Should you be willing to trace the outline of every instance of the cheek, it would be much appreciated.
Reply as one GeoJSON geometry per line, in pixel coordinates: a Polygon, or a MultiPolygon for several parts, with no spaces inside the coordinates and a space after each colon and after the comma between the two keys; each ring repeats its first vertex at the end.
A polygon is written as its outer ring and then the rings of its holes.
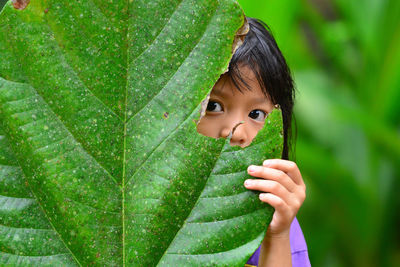
{"type": "Polygon", "coordinates": [[[264,127],[264,123],[259,122],[249,121],[249,127],[247,128],[248,130],[248,134],[251,140],[253,140],[256,136],[259,131],[264,127]]]}
{"type": "Polygon", "coordinates": [[[217,138],[219,137],[218,134],[219,133],[218,124],[217,120],[214,120],[207,117],[207,115],[205,115],[197,126],[197,132],[203,135],[210,137],[217,138]]]}

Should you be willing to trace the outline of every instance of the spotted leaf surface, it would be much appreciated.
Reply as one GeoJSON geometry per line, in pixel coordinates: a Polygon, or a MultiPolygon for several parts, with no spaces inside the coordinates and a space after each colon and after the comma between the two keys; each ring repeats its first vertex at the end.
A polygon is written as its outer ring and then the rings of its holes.
{"type": "Polygon", "coordinates": [[[227,69],[236,33],[244,23],[243,14],[236,2],[231,0],[131,1],[32,1],[24,10],[16,10],[11,3],[6,4],[0,14],[0,264],[15,266],[242,266],[261,242],[273,210],[258,200],[257,193],[243,188],[243,182],[247,178],[246,169],[249,164],[261,164],[263,159],[280,157],[282,144],[281,112],[277,109],[269,115],[266,125],[250,146],[244,149],[230,146],[227,140],[218,140],[198,135],[194,121],[199,119],[201,104],[220,75],[227,69]]]}

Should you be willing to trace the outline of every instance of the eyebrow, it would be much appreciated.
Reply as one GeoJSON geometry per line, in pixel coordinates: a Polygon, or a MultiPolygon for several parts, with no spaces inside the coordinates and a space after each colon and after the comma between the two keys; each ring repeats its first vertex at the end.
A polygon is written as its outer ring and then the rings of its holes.
{"type": "Polygon", "coordinates": [[[254,98],[251,100],[258,104],[260,104],[267,103],[268,99],[266,97],[264,98],[254,98]]]}
{"type": "Polygon", "coordinates": [[[227,95],[226,91],[221,91],[223,90],[219,88],[215,88],[213,91],[213,93],[217,95],[222,97],[227,96],[227,95]]]}
{"type": "MultiPolygon", "coordinates": [[[[266,103],[268,99],[264,96],[264,98],[258,98],[260,97],[254,98],[252,98],[251,101],[252,102],[256,104],[261,104],[266,103]]],[[[223,98],[226,96],[227,96],[227,92],[219,89],[220,88],[215,88],[213,91],[214,94],[223,98]]]]}

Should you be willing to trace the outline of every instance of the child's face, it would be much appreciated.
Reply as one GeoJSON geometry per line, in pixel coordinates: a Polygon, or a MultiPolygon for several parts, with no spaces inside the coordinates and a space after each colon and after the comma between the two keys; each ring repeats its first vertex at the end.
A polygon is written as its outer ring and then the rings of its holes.
{"type": "Polygon", "coordinates": [[[272,102],[263,94],[260,86],[256,78],[250,68],[246,67],[241,67],[240,71],[245,81],[250,86],[251,90],[244,88],[241,93],[235,86],[229,77],[224,75],[220,78],[213,88],[211,92],[207,108],[206,113],[201,119],[197,127],[197,131],[203,135],[215,138],[227,138],[236,125],[237,126],[233,132],[230,143],[232,145],[238,145],[242,147],[248,146],[256,135],[263,127],[265,120],[267,114],[273,110],[274,106],[272,102]]]}

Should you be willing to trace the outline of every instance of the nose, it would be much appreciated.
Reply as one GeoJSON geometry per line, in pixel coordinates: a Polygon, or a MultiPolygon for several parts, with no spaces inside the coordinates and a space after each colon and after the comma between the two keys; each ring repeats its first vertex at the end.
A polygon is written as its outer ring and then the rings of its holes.
{"type": "Polygon", "coordinates": [[[242,147],[246,146],[248,137],[245,128],[244,121],[238,121],[234,123],[231,123],[223,127],[222,127],[220,136],[224,138],[229,138],[230,136],[230,145],[233,146],[237,145],[242,147]]]}

